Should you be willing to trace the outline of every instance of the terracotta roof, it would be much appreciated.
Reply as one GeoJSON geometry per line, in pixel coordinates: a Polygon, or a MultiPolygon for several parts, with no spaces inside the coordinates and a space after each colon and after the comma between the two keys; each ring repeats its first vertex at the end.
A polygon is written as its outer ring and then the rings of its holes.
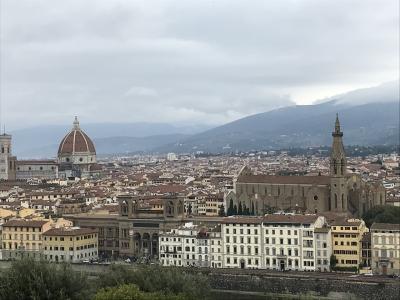
{"type": "Polygon", "coordinates": [[[261,183],[282,184],[309,184],[326,185],[330,184],[330,176],[287,176],[265,175],[248,175],[244,176],[240,176],[236,182],[243,183],[261,183]]]}
{"type": "Polygon", "coordinates": [[[328,233],[330,231],[330,227],[323,227],[321,228],[315,228],[314,231],[316,233],[328,233]]]}
{"type": "Polygon", "coordinates": [[[97,229],[85,228],[53,228],[55,229],[50,229],[43,233],[43,236],[75,236],[89,234],[97,233],[98,231],[97,229]]]}
{"type": "Polygon", "coordinates": [[[30,221],[24,220],[11,220],[4,224],[3,223],[3,228],[6,227],[33,227],[40,228],[45,224],[49,222],[49,220],[43,221],[45,220],[28,220],[30,221]]]}
{"type": "Polygon", "coordinates": [[[239,224],[261,224],[263,220],[263,218],[261,217],[257,217],[239,216],[234,216],[230,217],[227,217],[222,219],[222,223],[227,224],[234,224],[232,223],[239,224]]]}
{"type": "Polygon", "coordinates": [[[373,223],[371,227],[371,230],[393,230],[400,231],[400,224],[381,223],[380,223],[373,223]]]}
{"type": "Polygon", "coordinates": [[[96,152],[94,145],[91,139],[80,129],[74,129],[65,136],[59,145],[58,154],[73,154],[77,152],[87,152],[95,154],[96,152]]]}
{"type": "Polygon", "coordinates": [[[302,224],[309,224],[313,223],[317,220],[318,216],[316,215],[299,215],[279,214],[272,214],[270,215],[266,215],[264,218],[263,222],[266,223],[272,224],[281,223],[302,224]]]}

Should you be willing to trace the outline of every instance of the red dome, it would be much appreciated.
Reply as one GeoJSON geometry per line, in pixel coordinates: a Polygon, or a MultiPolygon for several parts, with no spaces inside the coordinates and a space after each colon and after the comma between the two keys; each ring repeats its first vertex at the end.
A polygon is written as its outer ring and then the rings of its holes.
{"type": "Polygon", "coordinates": [[[96,153],[94,145],[90,138],[80,129],[79,124],[76,117],[75,119],[74,126],[71,132],[68,133],[62,140],[59,146],[58,155],[80,153],[87,153],[94,154],[96,153]]]}

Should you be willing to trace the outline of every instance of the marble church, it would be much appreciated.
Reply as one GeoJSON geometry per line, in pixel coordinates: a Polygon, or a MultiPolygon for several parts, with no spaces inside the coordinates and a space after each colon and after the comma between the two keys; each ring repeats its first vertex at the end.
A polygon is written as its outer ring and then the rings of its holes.
{"type": "Polygon", "coordinates": [[[363,181],[360,175],[347,173],[347,163],[342,139],[343,135],[337,115],[334,130],[332,134],[333,140],[330,162],[330,176],[287,176],[265,175],[254,175],[248,167],[244,166],[235,177],[234,184],[234,190],[226,195],[226,206],[246,207],[256,215],[262,215],[271,210],[299,211],[314,213],[332,212],[345,215],[360,216],[371,207],[385,204],[386,196],[385,189],[381,183],[370,183],[363,181]]]}

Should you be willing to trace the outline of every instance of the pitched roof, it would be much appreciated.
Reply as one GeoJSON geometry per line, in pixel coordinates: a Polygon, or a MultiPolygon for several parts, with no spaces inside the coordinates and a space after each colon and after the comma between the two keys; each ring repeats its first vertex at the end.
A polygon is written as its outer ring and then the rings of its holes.
{"type": "Polygon", "coordinates": [[[43,233],[44,236],[74,236],[90,234],[97,233],[98,231],[97,229],[85,228],[52,228],[54,229],[50,229],[43,233]]]}
{"type": "Polygon", "coordinates": [[[45,224],[49,222],[49,220],[11,220],[4,224],[3,223],[3,228],[6,227],[31,227],[40,228],[45,224]]]}
{"type": "Polygon", "coordinates": [[[330,176],[287,176],[265,175],[246,175],[244,176],[239,176],[237,182],[242,183],[259,183],[282,184],[307,184],[326,185],[330,184],[330,176]]]}
{"type": "Polygon", "coordinates": [[[400,231],[400,224],[381,223],[380,223],[373,223],[371,227],[371,230],[393,230],[400,231]]]}

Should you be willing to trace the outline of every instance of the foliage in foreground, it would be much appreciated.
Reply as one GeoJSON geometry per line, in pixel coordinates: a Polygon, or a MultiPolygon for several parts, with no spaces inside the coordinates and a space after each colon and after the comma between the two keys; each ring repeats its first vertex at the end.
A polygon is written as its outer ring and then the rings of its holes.
{"type": "Polygon", "coordinates": [[[165,295],[159,292],[155,293],[146,293],[140,290],[136,285],[130,284],[125,284],[115,287],[104,288],[98,291],[93,300],[119,300],[123,299],[130,300],[185,300],[186,298],[182,295],[165,295]]]}
{"type": "Polygon", "coordinates": [[[11,268],[0,273],[0,299],[9,300],[32,299],[39,300],[62,300],[66,299],[73,300],[87,299],[90,297],[87,280],[85,276],[72,270],[70,266],[66,264],[61,264],[57,265],[44,262],[38,262],[27,259],[28,260],[17,261],[12,264],[11,268]]]}
{"type": "Polygon", "coordinates": [[[207,299],[210,292],[210,287],[207,277],[201,274],[189,272],[181,268],[165,268],[157,266],[138,266],[134,268],[126,266],[112,266],[104,273],[100,274],[98,279],[89,279],[81,273],[73,270],[70,264],[56,264],[43,261],[39,262],[29,259],[19,261],[15,261],[9,269],[0,272],[0,300],[23,300],[27,299],[38,300],[81,300],[94,299],[98,300],[107,299],[145,300],[149,299],[162,300],[188,300],[207,299]]]}
{"type": "Polygon", "coordinates": [[[400,222],[400,207],[393,206],[389,206],[385,205],[387,206],[376,206],[367,211],[362,217],[368,227],[369,227],[374,223],[384,223],[399,224],[400,222]]]}
{"type": "Polygon", "coordinates": [[[142,291],[149,293],[159,292],[165,295],[181,295],[188,300],[207,299],[210,291],[210,285],[206,276],[199,273],[192,274],[189,272],[180,268],[167,268],[156,266],[139,266],[134,269],[123,266],[112,266],[109,272],[100,275],[97,286],[104,288],[107,287],[113,287],[125,284],[134,284],[142,291]]]}

